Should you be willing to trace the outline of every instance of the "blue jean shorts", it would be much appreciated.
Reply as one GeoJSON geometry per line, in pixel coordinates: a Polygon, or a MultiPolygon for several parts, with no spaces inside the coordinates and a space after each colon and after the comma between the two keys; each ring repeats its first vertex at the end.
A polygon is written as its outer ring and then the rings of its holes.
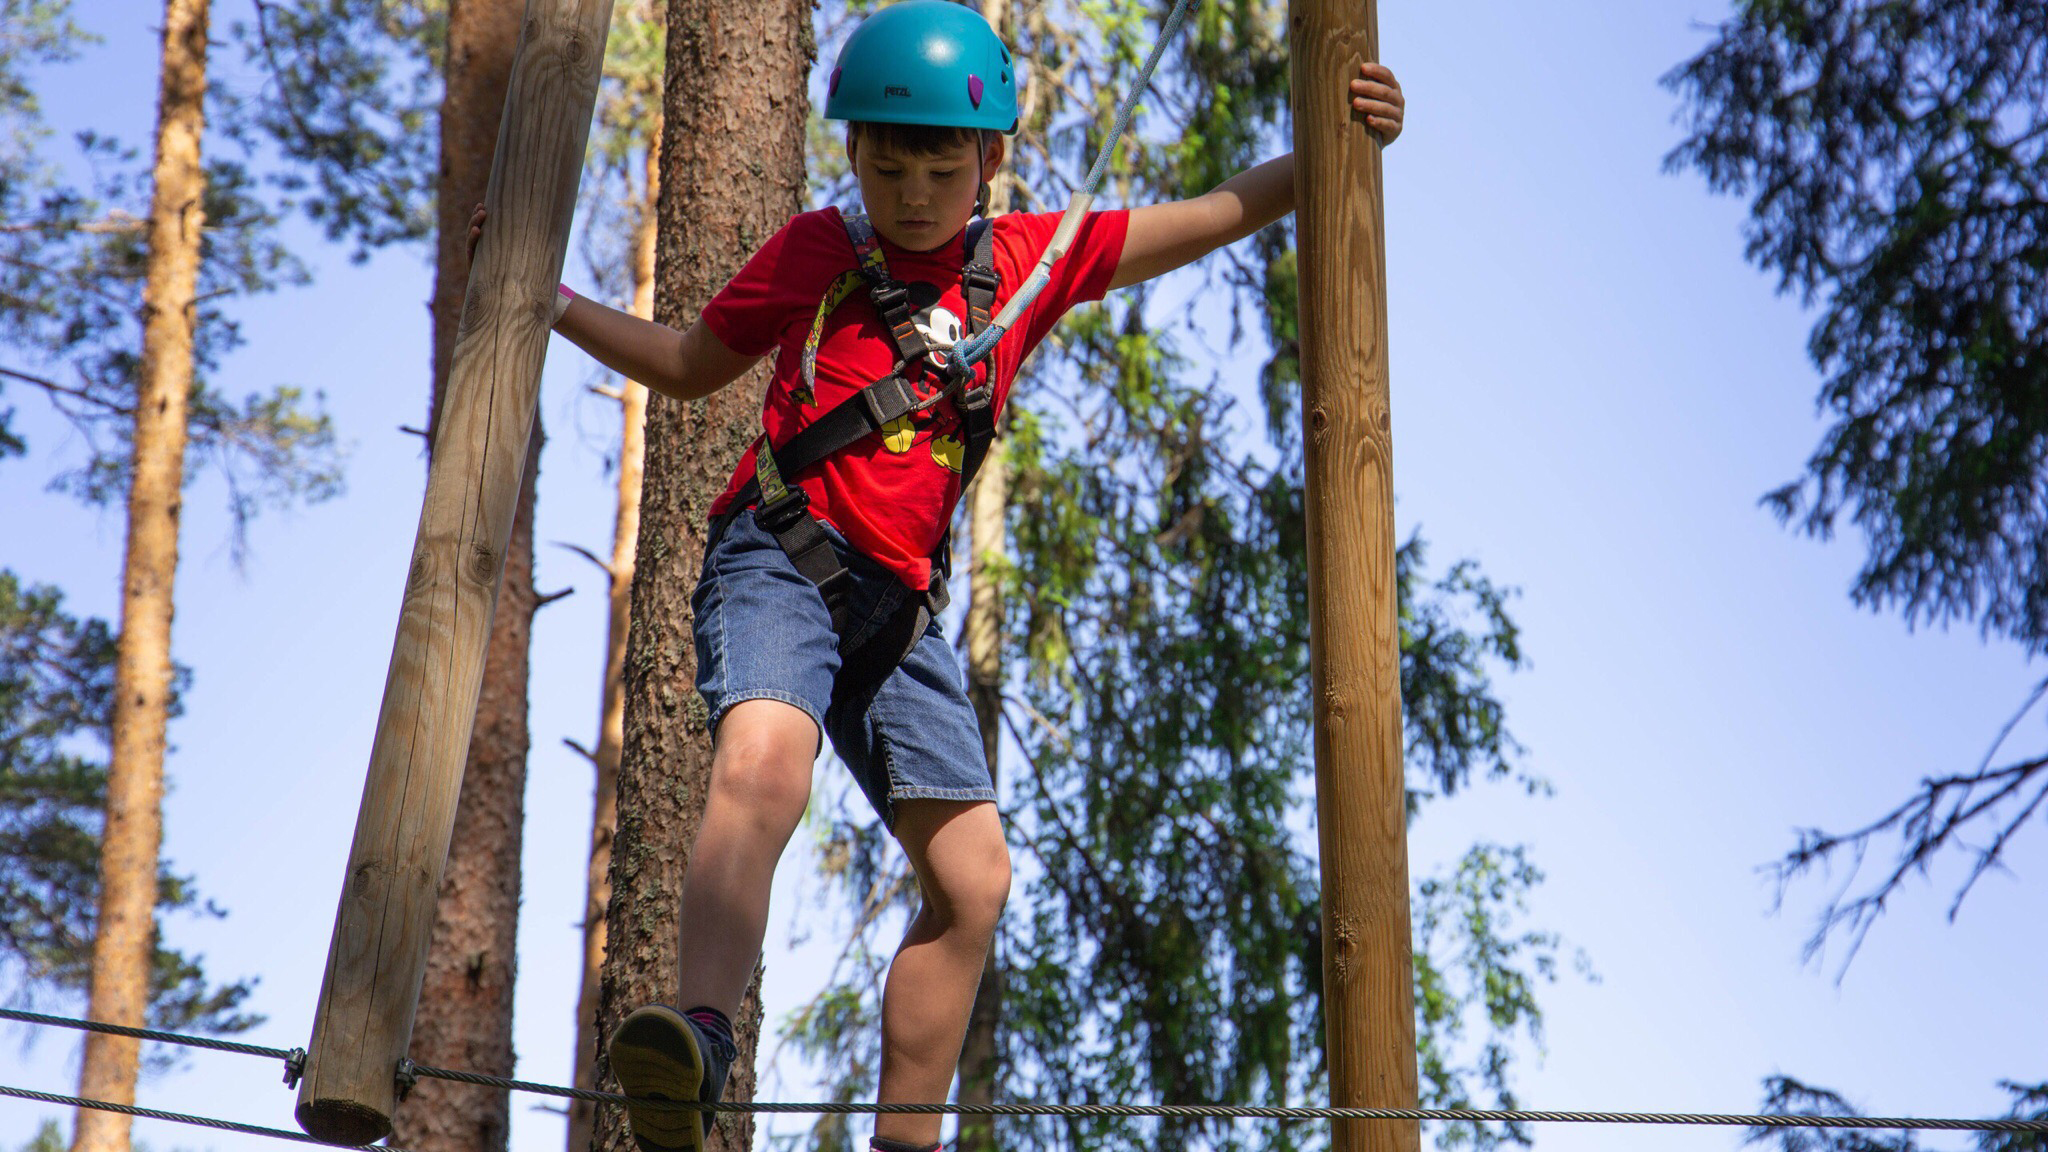
{"type": "MultiPolygon", "coordinates": [[[[818,588],[802,575],[749,509],[737,515],[707,553],[693,601],[698,684],[713,730],[734,705],[752,699],[775,699],[802,709],[817,723],[885,823],[893,826],[894,803],[908,798],[992,802],[995,798],[977,723],[954,652],[936,618],[908,657],[869,697],[833,703],[833,682],[842,662],[828,609],[818,588]]],[[[922,595],[852,548],[829,526],[827,532],[852,577],[853,644],[883,626],[907,599],[922,595]]]]}

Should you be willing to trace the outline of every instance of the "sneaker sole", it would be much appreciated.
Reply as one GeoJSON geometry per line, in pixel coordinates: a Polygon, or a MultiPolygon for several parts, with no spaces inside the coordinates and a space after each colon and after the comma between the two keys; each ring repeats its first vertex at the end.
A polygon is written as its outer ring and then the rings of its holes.
{"type": "MultiPolygon", "coordinates": [[[[704,1074],[704,1061],[693,1030],[678,1011],[652,1004],[632,1012],[613,1034],[608,1050],[610,1068],[627,1096],[683,1101],[699,1100],[704,1074]]],[[[705,1132],[711,1114],[682,1109],[655,1109],[626,1106],[631,1131],[641,1152],[703,1152],[705,1132]]]]}

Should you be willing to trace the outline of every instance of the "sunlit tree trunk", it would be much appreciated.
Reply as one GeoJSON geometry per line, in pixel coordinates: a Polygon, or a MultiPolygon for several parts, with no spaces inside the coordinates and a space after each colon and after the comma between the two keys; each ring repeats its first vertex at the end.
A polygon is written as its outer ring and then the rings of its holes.
{"type": "MultiPolygon", "coordinates": [[[[1007,552],[1005,520],[1009,486],[1008,455],[999,441],[987,454],[968,499],[970,540],[969,601],[964,624],[968,697],[975,711],[991,782],[998,782],[1002,705],[1001,640],[1005,615],[998,569],[1007,552]]],[[[958,1068],[958,1098],[961,1104],[984,1105],[995,1102],[999,1075],[998,1029],[1002,1010],[1002,972],[998,950],[999,935],[991,943],[967,1029],[958,1068]]],[[[957,1152],[996,1152],[994,1121],[984,1117],[962,1117],[958,1124],[957,1152]]],[[[991,217],[1012,210],[1017,159],[1012,153],[991,186],[988,211],[991,217]]],[[[1011,0],[986,0],[982,12],[1006,43],[1016,43],[1017,10],[1011,0]]]]}
{"type": "MultiPolygon", "coordinates": [[[[170,648],[189,394],[192,386],[196,283],[201,254],[205,181],[201,160],[208,39],[208,0],[166,0],[162,45],[159,109],[145,285],[142,352],[138,376],[104,839],[87,1016],[132,1027],[144,1025],[154,944],[168,698],[173,675],[170,648]]],[[[92,1034],[85,1039],[80,1096],[127,1105],[134,1102],[140,1043],[132,1039],[92,1034]]],[[[131,1117],[82,1109],[74,1132],[73,1152],[126,1152],[130,1145],[131,1117]]]]}
{"type": "MultiPolygon", "coordinates": [[[[538,603],[533,584],[533,524],[542,425],[536,416],[493,622],[448,858],[437,899],[435,925],[408,1055],[418,1063],[510,1076],[513,1072],[512,1019],[528,730],[528,656],[532,619],[538,603]]],[[[436,193],[438,224],[436,278],[432,303],[433,339],[430,452],[467,288],[467,229],[474,206],[484,200],[525,5],[524,0],[453,0],[449,7],[445,89],[440,117],[441,154],[436,193]]],[[[420,1152],[504,1152],[509,1134],[509,1099],[504,1092],[424,1078],[394,1113],[392,1144],[420,1152]]]]}
{"type": "MultiPolygon", "coordinates": [[[[1003,604],[997,571],[1007,551],[1004,517],[1008,496],[1007,454],[999,443],[987,454],[970,495],[971,538],[970,597],[964,631],[967,650],[968,695],[977,717],[991,780],[998,774],[1001,718],[1003,604]]],[[[959,1101],[963,1104],[991,1104],[995,1099],[999,1065],[997,1030],[1001,1014],[1002,974],[995,945],[992,940],[959,1061],[959,1101]]],[[[993,1121],[984,1117],[961,1117],[958,1129],[958,1152],[993,1152],[995,1147],[993,1121]]]]}
{"type": "MultiPolygon", "coordinates": [[[[655,402],[648,410],[640,539],[633,580],[608,939],[598,1017],[605,1032],[635,1006],[675,995],[680,962],[677,914],[680,880],[701,819],[712,754],[706,720],[694,683],[690,599],[701,565],[709,507],[758,430],[765,367],[704,402],[655,402]]],[[[807,78],[815,51],[810,4],[802,0],[669,0],[654,317],[672,326],[685,327],[760,244],[802,207],[807,190],[804,158],[807,78]]],[[[751,1100],[760,1020],[758,979],[735,1023],[740,1051],[725,1098],[751,1100]]],[[[726,1114],[718,1123],[711,1147],[739,1152],[752,1147],[753,1118],[726,1114]]],[[[631,1146],[620,1111],[606,1108],[597,1117],[597,1148],[622,1152],[631,1146]]]]}
{"type": "MultiPolygon", "coordinates": [[[[623,380],[620,395],[622,427],[613,554],[609,566],[609,617],[599,740],[592,759],[597,773],[584,928],[583,974],[576,1019],[575,1087],[596,1088],[597,1027],[600,981],[607,940],[606,909],[611,896],[610,869],[617,818],[617,784],[624,715],[624,671],[640,514],[648,391],[642,384],[623,380]]],[[[657,115],[650,131],[643,196],[636,227],[632,254],[633,314],[645,317],[653,316],[656,215],[659,185],[661,118],[657,115]]],[[[586,1152],[593,1134],[595,1107],[587,1101],[573,1101],[569,1108],[568,1152],[586,1152]]]]}

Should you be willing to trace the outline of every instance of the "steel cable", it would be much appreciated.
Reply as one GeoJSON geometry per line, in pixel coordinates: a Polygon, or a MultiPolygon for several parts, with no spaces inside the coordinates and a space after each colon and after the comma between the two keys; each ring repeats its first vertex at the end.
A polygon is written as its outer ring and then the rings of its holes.
{"type": "Polygon", "coordinates": [[[38,1025],[67,1028],[200,1048],[285,1060],[292,1059],[293,1051],[250,1044],[91,1021],[59,1017],[13,1009],[0,1008],[0,1018],[38,1025]]]}
{"type": "Polygon", "coordinates": [[[0,1085],[0,1095],[45,1103],[119,1113],[142,1118],[174,1122],[217,1130],[334,1147],[374,1147],[387,1152],[403,1152],[405,1150],[386,1145],[362,1146],[335,1145],[303,1133],[204,1117],[0,1085]]]}
{"type": "MultiPolygon", "coordinates": [[[[632,1104],[669,1110],[819,1115],[892,1114],[979,1116],[1259,1119],[1293,1122],[1337,1119],[1451,1122],[1619,1124],[1746,1127],[1756,1129],[1811,1128],[2048,1133],[2048,1119],[1990,1119],[1698,1113],[1312,1107],[1202,1104],[931,1104],[724,1102],[709,1105],[694,1101],[638,1100],[616,1093],[566,1087],[405,1062],[399,1068],[404,1078],[428,1077],[479,1086],[621,1106],[632,1104]]],[[[280,1059],[294,1072],[302,1052],[2,1009],[0,1018],[280,1059]]],[[[0,1095],[127,1114],[309,1143],[325,1143],[300,1133],[1,1086],[0,1095]]]]}
{"type": "Polygon", "coordinates": [[[1535,1122],[1856,1129],[2048,1132],[2048,1119],[1981,1119],[1714,1114],[1687,1113],[1248,1106],[1233,1105],[997,1104],[987,1105],[927,1104],[729,1102],[710,1105],[676,1101],[635,1101],[621,1094],[532,1083],[467,1072],[411,1064],[414,1075],[621,1106],[632,1103],[678,1110],[780,1114],[902,1114],[980,1116],[1079,1116],[1262,1119],[1289,1121],[1340,1119],[1393,1119],[1452,1122],[1535,1122]]]}

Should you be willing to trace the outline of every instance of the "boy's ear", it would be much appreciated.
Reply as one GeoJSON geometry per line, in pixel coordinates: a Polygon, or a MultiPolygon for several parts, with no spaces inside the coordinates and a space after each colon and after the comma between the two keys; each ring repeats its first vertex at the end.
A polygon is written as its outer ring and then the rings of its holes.
{"type": "Polygon", "coordinates": [[[987,141],[984,147],[981,168],[981,179],[983,183],[991,182],[999,172],[1006,156],[1007,140],[1002,134],[992,132],[987,134],[987,141]]]}

